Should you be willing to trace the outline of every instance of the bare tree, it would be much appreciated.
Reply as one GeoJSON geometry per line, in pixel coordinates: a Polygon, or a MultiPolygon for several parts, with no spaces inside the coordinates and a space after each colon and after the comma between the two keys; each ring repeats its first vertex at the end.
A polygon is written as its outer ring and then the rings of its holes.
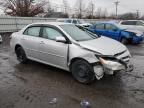
{"type": "Polygon", "coordinates": [[[44,10],[43,6],[47,4],[46,3],[45,1],[42,1],[38,3],[35,2],[35,0],[1,0],[0,3],[0,5],[3,9],[5,13],[6,14],[12,16],[17,16],[28,17],[32,17],[44,12],[44,10]]]}
{"type": "Polygon", "coordinates": [[[75,10],[76,8],[76,13],[78,18],[82,18],[83,14],[85,10],[85,6],[83,1],[81,0],[77,0],[75,7],[76,6],[75,10]]]}
{"type": "Polygon", "coordinates": [[[101,7],[99,7],[96,12],[96,17],[100,19],[101,18],[101,14],[102,10],[101,7]]]}
{"type": "Polygon", "coordinates": [[[90,2],[86,10],[87,10],[87,18],[93,19],[94,17],[94,12],[95,6],[93,2],[90,2]]]}
{"type": "Polygon", "coordinates": [[[118,16],[119,19],[128,20],[137,19],[137,14],[135,13],[127,12],[129,13],[122,14],[118,16]]]}
{"type": "Polygon", "coordinates": [[[66,0],[63,0],[63,5],[64,9],[63,9],[65,14],[67,14],[68,9],[68,5],[66,0]]]}
{"type": "Polygon", "coordinates": [[[66,0],[63,0],[63,4],[64,10],[63,8],[64,12],[64,16],[67,17],[69,16],[68,13],[69,8],[68,10],[69,7],[68,4],[66,0]]]}
{"type": "Polygon", "coordinates": [[[108,17],[110,19],[115,19],[115,13],[111,13],[108,17]]]}
{"type": "Polygon", "coordinates": [[[101,14],[101,18],[105,19],[105,17],[106,19],[108,14],[107,9],[106,9],[102,11],[101,14]]]}

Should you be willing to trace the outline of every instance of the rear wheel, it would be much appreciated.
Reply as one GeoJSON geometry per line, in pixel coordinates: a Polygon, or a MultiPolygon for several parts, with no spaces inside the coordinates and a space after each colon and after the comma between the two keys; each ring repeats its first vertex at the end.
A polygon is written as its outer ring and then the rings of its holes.
{"type": "Polygon", "coordinates": [[[17,49],[16,47],[16,52],[17,58],[20,63],[27,63],[28,60],[26,56],[25,52],[22,47],[18,47],[17,49]]]}
{"type": "Polygon", "coordinates": [[[87,61],[81,60],[77,60],[73,62],[71,66],[71,70],[73,75],[75,79],[81,83],[85,84],[89,84],[93,82],[95,80],[95,76],[93,68],[87,61]]]}
{"type": "Polygon", "coordinates": [[[126,44],[124,45],[128,44],[128,40],[126,38],[122,38],[121,41],[121,43],[126,44]]]}

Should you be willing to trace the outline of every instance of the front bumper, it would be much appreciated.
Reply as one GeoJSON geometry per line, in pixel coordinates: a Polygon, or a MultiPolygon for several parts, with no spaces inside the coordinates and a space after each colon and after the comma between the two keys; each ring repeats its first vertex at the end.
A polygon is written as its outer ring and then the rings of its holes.
{"type": "Polygon", "coordinates": [[[2,37],[0,37],[0,44],[2,41],[2,37]]]}
{"type": "Polygon", "coordinates": [[[132,41],[133,44],[138,44],[144,40],[144,35],[140,36],[133,36],[132,41]]]}
{"type": "Polygon", "coordinates": [[[120,70],[128,71],[132,71],[133,69],[133,65],[130,63],[124,63],[116,61],[109,60],[105,60],[101,58],[100,57],[100,61],[104,68],[104,72],[107,74],[111,74],[110,75],[114,74],[115,71],[122,71],[120,70]]]}

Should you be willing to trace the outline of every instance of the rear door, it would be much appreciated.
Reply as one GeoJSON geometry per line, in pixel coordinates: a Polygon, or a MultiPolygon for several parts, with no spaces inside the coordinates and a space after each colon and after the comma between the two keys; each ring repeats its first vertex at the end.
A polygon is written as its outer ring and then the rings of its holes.
{"type": "Polygon", "coordinates": [[[40,37],[39,37],[41,26],[39,25],[33,25],[35,26],[28,27],[23,34],[23,37],[21,41],[22,41],[22,45],[28,57],[35,59],[38,59],[39,57],[39,45],[40,39],[39,41],[40,37]]]}
{"type": "Polygon", "coordinates": [[[40,53],[40,58],[42,61],[47,63],[50,64],[60,67],[66,68],[67,66],[67,58],[68,48],[68,44],[60,42],[56,42],[56,37],[64,37],[62,32],[57,28],[53,26],[44,26],[41,33],[41,37],[40,48],[39,47],[40,53]]]}

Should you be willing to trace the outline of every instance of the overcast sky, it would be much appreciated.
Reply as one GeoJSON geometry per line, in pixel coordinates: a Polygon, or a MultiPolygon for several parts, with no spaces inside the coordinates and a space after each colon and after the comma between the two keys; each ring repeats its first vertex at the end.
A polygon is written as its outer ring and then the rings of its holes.
{"type": "MultiPolygon", "coordinates": [[[[138,11],[142,14],[144,14],[144,0],[117,0],[120,1],[120,3],[118,7],[118,14],[120,14],[128,12],[136,12],[136,10],[140,10],[138,11]]],[[[114,3],[116,0],[81,0],[86,4],[88,4],[88,2],[93,1],[95,5],[96,9],[100,7],[104,10],[107,9],[107,10],[109,14],[111,13],[115,13],[115,7],[114,3]]],[[[68,3],[71,8],[75,6],[77,0],[67,0],[68,3]]],[[[51,2],[56,5],[56,4],[58,5],[62,5],[62,1],[64,0],[48,0],[51,2]]],[[[36,1],[40,1],[42,0],[38,0],[36,1]]],[[[0,12],[1,13],[2,13],[1,9],[0,12]]]]}
{"type": "MultiPolygon", "coordinates": [[[[117,0],[119,1],[120,1],[118,8],[118,12],[119,14],[129,12],[136,12],[136,10],[139,10],[141,14],[144,14],[144,0],[117,0]]],[[[115,13],[115,7],[114,3],[116,0],[83,0],[83,3],[84,1],[87,5],[89,3],[87,2],[93,1],[97,9],[98,8],[100,7],[104,9],[106,8],[108,11],[108,13],[115,13]]],[[[67,1],[72,8],[76,3],[77,0],[67,0],[67,1]]],[[[49,0],[52,1],[54,3],[58,4],[62,4],[62,1],[64,0],[49,0]]]]}

